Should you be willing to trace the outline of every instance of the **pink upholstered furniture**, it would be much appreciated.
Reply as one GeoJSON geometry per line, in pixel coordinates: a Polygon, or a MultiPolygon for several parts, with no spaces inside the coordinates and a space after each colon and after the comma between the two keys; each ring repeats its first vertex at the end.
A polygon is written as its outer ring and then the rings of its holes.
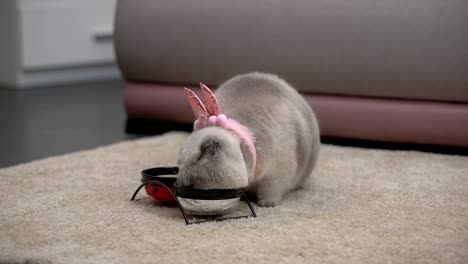
{"type": "Polygon", "coordinates": [[[181,1],[119,0],[116,19],[115,43],[118,62],[126,79],[125,104],[129,120],[165,121],[189,124],[194,120],[183,90],[184,85],[194,87],[201,81],[214,87],[235,74],[256,71],[276,73],[284,78],[300,91],[316,113],[324,136],[392,142],[413,143],[468,147],[468,33],[465,21],[468,2],[454,0],[440,1],[407,1],[401,0],[378,2],[369,0],[357,1],[216,1],[212,0],[194,1],[181,1]]]}

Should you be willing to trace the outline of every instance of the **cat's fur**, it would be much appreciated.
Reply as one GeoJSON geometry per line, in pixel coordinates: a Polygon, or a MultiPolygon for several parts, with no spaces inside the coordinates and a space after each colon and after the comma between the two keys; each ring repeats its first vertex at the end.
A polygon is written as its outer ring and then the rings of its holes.
{"type": "Polygon", "coordinates": [[[320,143],[319,128],[314,114],[301,95],[283,80],[273,74],[255,73],[249,73],[232,78],[220,86],[215,94],[223,112],[228,118],[232,118],[250,129],[255,137],[255,144],[257,151],[257,164],[253,180],[249,185],[248,178],[252,171],[252,154],[238,136],[222,128],[216,127],[207,127],[193,132],[189,137],[180,152],[178,163],[180,169],[177,183],[184,186],[191,186],[198,189],[217,189],[244,188],[250,193],[256,196],[258,204],[262,206],[275,206],[279,204],[284,194],[294,189],[301,188],[306,180],[310,175],[317,159],[320,143]]]}

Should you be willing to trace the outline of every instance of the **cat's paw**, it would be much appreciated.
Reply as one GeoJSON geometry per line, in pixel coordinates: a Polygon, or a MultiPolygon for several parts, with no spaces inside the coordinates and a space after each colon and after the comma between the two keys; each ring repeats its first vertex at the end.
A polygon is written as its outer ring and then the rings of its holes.
{"type": "Polygon", "coordinates": [[[258,200],[257,203],[259,206],[264,207],[274,207],[280,204],[280,200],[270,200],[264,199],[262,200],[258,200]]]}

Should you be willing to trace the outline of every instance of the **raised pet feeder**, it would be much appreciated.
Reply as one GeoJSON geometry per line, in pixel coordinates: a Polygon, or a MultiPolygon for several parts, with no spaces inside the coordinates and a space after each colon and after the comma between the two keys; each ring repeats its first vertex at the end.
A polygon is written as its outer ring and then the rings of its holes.
{"type": "Polygon", "coordinates": [[[221,189],[203,190],[179,186],[175,184],[179,170],[178,167],[158,167],[147,169],[142,171],[142,175],[141,184],[132,196],[131,201],[133,201],[139,191],[145,186],[147,194],[162,202],[171,203],[176,203],[182,214],[187,225],[197,223],[201,223],[211,221],[220,221],[230,219],[246,218],[251,217],[256,217],[256,213],[245,192],[241,189],[221,189]],[[215,216],[224,215],[233,211],[239,205],[241,198],[244,198],[252,214],[247,215],[218,218],[212,218],[215,216]],[[213,219],[202,220],[191,222],[188,217],[189,214],[199,217],[207,216],[213,219]]]}

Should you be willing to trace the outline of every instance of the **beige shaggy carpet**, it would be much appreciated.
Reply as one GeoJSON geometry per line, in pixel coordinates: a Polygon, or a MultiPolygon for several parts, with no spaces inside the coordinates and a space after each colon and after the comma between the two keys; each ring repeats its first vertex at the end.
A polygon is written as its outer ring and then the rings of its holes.
{"type": "Polygon", "coordinates": [[[287,196],[280,206],[273,208],[257,208],[258,218],[225,221],[186,226],[177,208],[160,206],[141,191],[137,202],[129,202],[130,196],[139,184],[141,170],[148,167],[174,164],[179,147],[186,137],[187,133],[170,133],[162,136],[129,141],[37,161],[0,170],[0,263],[282,263],[411,263],[420,262],[443,263],[468,263],[468,157],[432,154],[409,151],[385,151],[323,145],[321,155],[309,189],[295,192],[287,196]]]}

